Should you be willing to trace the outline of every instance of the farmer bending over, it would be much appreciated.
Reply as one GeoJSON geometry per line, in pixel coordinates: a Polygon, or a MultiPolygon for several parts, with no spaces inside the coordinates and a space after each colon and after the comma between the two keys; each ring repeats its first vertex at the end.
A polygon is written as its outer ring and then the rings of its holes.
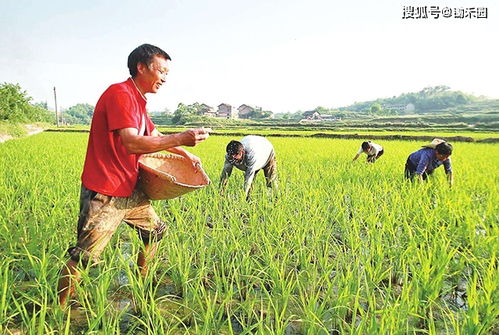
{"type": "Polygon", "coordinates": [[[353,159],[352,162],[356,160],[363,152],[367,155],[367,162],[369,163],[373,163],[380,157],[384,154],[384,150],[382,146],[373,142],[369,141],[365,142],[363,142],[359,150],[353,159]]]}
{"type": "Polygon", "coordinates": [[[91,260],[97,260],[122,220],[134,228],[145,245],[139,253],[137,262],[140,273],[145,276],[147,269],[147,261],[151,259],[157,249],[157,242],[162,238],[166,225],[159,219],[145,194],[136,188],[138,173],[138,160],[142,154],[165,150],[183,156],[196,167],[201,163],[199,158],[179,146],[193,146],[207,139],[209,129],[191,129],[180,133],[164,136],[156,129],[146,112],[146,93],[156,93],[165,82],[169,67],[170,56],[160,48],[147,44],[143,44],[132,51],[128,58],[128,66],[131,77],[123,82],[111,85],[101,96],[95,108],[92,121],[83,171],[76,245],[68,250],[70,257],[66,265],[62,268],[58,285],[60,307],[65,307],[68,297],[73,294],[75,282],[79,281],[79,261],[84,267],[91,260]]]}
{"type": "Polygon", "coordinates": [[[445,171],[450,187],[453,183],[453,179],[450,156],[453,149],[451,144],[439,139],[435,139],[432,143],[438,142],[439,144],[434,145],[434,148],[426,146],[410,155],[407,160],[405,166],[405,177],[412,180],[416,177],[417,179],[422,181],[427,179],[427,177],[433,173],[435,169],[442,165],[444,166],[445,171]]]}
{"type": "Polygon", "coordinates": [[[238,141],[233,140],[227,145],[226,150],[225,161],[220,180],[220,185],[222,193],[225,189],[227,181],[231,174],[234,166],[240,170],[245,171],[244,191],[246,195],[246,199],[249,200],[249,195],[254,177],[259,170],[263,169],[266,180],[267,187],[270,188],[275,184],[277,188],[277,177],[275,153],[272,144],[266,138],[259,136],[249,135],[238,141]]]}

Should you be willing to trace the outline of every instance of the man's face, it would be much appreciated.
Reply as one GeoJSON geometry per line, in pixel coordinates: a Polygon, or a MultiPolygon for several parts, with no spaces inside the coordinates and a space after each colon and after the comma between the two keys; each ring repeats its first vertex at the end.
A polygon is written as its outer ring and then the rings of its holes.
{"type": "Polygon", "coordinates": [[[241,163],[242,160],[244,156],[244,150],[242,150],[237,153],[237,154],[231,155],[230,154],[229,159],[232,164],[237,164],[241,163]]]}
{"type": "Polygon", "coordinates": [[[437,152],[436,151],[436,156],[437,160],[442,161],[444,161],[448,159],[450,155],[441,154],[437,152]]]}
{"type": "Polygon", "coordinates": [[[169,67],[168,60],[162,57],[154,56],[149,66],[144,65],[146,64],[139,63],[138,68],[138,73],[141,77],[140,79],[141,83],[144,83],[144,93],[157,93],[159,89],[165,81],[167,73],[169,72],[169,67]]]}

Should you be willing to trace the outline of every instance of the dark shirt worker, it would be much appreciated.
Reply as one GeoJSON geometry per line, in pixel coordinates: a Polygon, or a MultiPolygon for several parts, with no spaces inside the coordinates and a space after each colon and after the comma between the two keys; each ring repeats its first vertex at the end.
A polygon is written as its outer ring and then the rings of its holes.
{"type": "Polygon", "coordinates": [[[425,147],[409,155],[405,165],[405,177],[412,180],[416,178],[421,181],[426,180],[428,176],[432,174],[436,168],[443,165],[450,186],[452,186],[453,182],[452,166],[450,157],[453,150],[452,144],[443,141],[434,147],[436,148],[425,147]]]}

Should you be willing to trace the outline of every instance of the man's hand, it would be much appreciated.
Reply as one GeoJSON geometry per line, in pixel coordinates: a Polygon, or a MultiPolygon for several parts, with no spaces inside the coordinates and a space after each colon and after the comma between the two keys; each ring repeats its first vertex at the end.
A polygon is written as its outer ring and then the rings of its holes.
{"type": "Polygon", "coordinates": [[[209,132],[213,131],[212,130],[211,128],[207,128],[201,127],[203,128],[198,128],[190,129],[181,133],[178,134],[179,142],[180,140],[180,145],[190,146],[194,146],[201,142],[205,140],[209,137],[209,132]]]}
{"type": "Polygon", "coordinates": [[[167,150],[174,153],[184,155],[175,147],[184,146],[193,146],[207,139],[212,128],[202,128],[190,129],[181,133],[161,136],[162,134],[155,130],[152,133],[153,136],[146,136],[138,135],[138,130],[135,128],[123,128],[118,131],[124,146],[129,154],[142,154],[156,152],[163,150],[167,150]]]}

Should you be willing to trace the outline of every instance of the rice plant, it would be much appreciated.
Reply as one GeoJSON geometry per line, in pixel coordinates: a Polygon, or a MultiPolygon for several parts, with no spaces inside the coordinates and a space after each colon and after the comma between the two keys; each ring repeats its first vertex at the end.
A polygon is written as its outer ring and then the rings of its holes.
{"type": "Polygon", "coordinates": [[[262,175],[257,174],[250,202],[244,199],[243,174],[235,169],[223,196],[219,194],[218,181],[229,136],[213,136],[190,151],[202,158],[204,169],[213,181],[210,186],[173,200],[153,202],[156,210],[169,227],[146,278],[138,277],[135,262],[141,243],[135,232],[124,225],[116,232],[97,265],[83,269],[75,303],[67,312],[58,309],[56,288],[59,271],[67,259],[66,249],[75,243],[80,177],[88,135],[77,133],[44,133],[30,137],[0,144],[0,288],[0,334],[417,334],[488,334],[498,332],[498,189],[499,148],[496,144],[474,143],[454,143],[453,165],[455,185],[449,189],[443,171],[437,170],[426,184],[408,183],[402,178],[405,159],[423,143],[411,141],[383,141],[386,154],[374,164],[350,161],[360,145],[359,140],[269,137],[276,150],[279,179],[278,195],[268,193],[262,175]]]}

